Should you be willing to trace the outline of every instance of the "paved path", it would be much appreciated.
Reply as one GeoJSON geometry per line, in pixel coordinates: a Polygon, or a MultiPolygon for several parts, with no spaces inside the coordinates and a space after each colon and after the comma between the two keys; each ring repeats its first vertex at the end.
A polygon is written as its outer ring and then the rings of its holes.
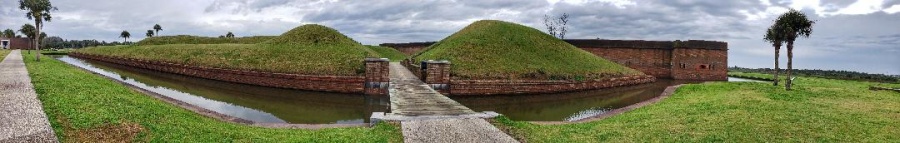
{"type": "Polygon", "coordinates": [[[458,142],[465,143],[488,142],[494,143],[501,142],[518,142],[482,118],[496,116],[483,113],[476,112],[437,92],[421,81],[412,73],[397,62],[392,62],[390,65],[390,77],[391,83],[390,87],[391,113],[386,114],[387,118],[400,119],[404,141],[408,143],[437,143],[458,142]]]}
{"type": "Polygon", "coordinates": [[[47,116],[44,114],[41,103],[38,99],[25,66],[19,49],[10,52],[0,64],[0,142],[57,142],[55,135],[50,126],[47,116]]]}

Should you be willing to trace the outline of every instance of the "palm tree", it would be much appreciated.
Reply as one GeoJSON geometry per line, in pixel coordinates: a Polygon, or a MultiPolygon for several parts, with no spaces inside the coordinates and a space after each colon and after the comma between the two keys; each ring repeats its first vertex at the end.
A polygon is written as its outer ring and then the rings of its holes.
{"type": "Polygon", "coordinates": [[[127,38],[129,38],[131,36],[129,32],[128,31],[124,31],[120,34],[120,38],[124,38],[124,40],[123,44],[126,43],[127,43],[127,38]]]}
{"type": "Polygon", "coordinates": [[[229,31],[225,36],[225,37],[230,38],[234,38],[235,35],[231,32],[229,31]]]}
{"type": "MultiPolygon", "coordinates": [[[[19,0],[19,9],[27,11],[26,16],[29,20],[34,20],[36,29],[35,27],[34,37],[41,37],[37,34],[41,34],[40,30],[43,26],[43,21],[50,22],[52,18],[50,14],[50,11],[58,9],[55,7],[53,7],[49,0],[19,0]]],[[[35,38],[34,46],[35,50],[39,50],[39,39],[35,38]]],[[[36,61],[40,61],[40,52],[36,52],[36,61]]]]}
{"type": "Polygon", "coordinates": [[[808,38],[812,32],[812,26],[815,22],[808,19],[806,15],[803,13],[794,9],[792,9],[782,15],[776,20],[776,24],[782,28],[779,33],[783,34],[785,41],[787,44],[788,57],[787,74],[788,81],[787,79],[785,90],[791,90],[792,82],[793,81],[789,79],[792,77],[792,70],[793,46],[795,40],[799,37],[803,37],[808,38]]]}
{"type": "Polygon", "coordinates": [[[24,24],[18,31],[23,34],[26,35],[27,38],[32,39],[36,36],[34,32],[35,32],[35,27],[33,25],[29,24],[24,24]]]}
{"type": "Polygon", "coordinates": [[[149,37],[153,37],[154,33],[154,31],[152,30],[147,30],[146,36],[149,37]]]}
{"type": "Polygon", "coordinates": [[[159,35],[159,31],[163,30],[161,26],[159,24],[155,24],[153,27],[153,30],[155,30],[155,34],[158,35],[159,35]]]}
{"type": "Polygon", "coordinates": [[[779,81],[778,74],[780,68],[779,64],[780,50],[781,47],[784,42],[784,39],[782,35],[777,32],[781,30],[781,29],[782,28],[777,26],[779,25],[773,24],[769,29],[768,28],[764,37],[764,41],[771,43],[775,50],[775,62],[773,86],[777,86],[779,81]]]}

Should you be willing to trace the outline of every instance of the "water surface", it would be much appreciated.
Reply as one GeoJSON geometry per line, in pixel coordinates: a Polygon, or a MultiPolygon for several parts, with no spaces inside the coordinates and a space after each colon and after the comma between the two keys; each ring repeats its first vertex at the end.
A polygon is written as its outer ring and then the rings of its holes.
{"type": "MultiPolygon", "coordinates": [[[[257,122],[272,123],[366,123],[372,112],[389,112],[389,96],[372,96],[315,92],[258,86],[212,80],[130,67],[102,62],[72,58],[67,56],[55,56],[60,60],[75,66],[81,67],[100,74],[165,96],[220,113],[257,122]]],[[[495,111],[514,120],[533,121],[572,121],[586,118],[657,97],[669,86],[686,83],[699,83],[704,81],[690,81],[658,79],[657,82],[632,86],[586,91],[551,94],[451,97],[460,103],[476,111],[495,111]]],[[[758,81],[754,80],[729,77],[729,81],[758,81]]]]}
{"type": "Polygon", "coordinates": [[[83,68],[102,75],[133,85],[137,87],[216,112],[256,122],[267,123],[366,123],[372,112],[383,112],[388,111],[389,101],[386,96],[372,96],[315,92],[241,84],[186,76],[130,67],[97,61],[77,59],[66,56],[53,56],[66,63],[83,68]]]}

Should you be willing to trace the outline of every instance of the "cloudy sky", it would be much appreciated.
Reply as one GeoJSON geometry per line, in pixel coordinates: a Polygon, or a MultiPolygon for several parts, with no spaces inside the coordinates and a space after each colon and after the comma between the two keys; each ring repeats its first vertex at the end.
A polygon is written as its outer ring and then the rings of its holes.
{"type": "MultiPolygon", "coordinates": [[[[110,41],[122,41],[117,35],[123,30],[131,31],[134,40],[142,39],[146,30],[159,23],[163,28],[162,35],[176,35],[180,34],[216,36],[232,31],[238,36],[265,35],[276,35],[302,24],[315,23],[332,27],[365,44],[376,44],[390,42],[438,41],[476,20],[491,19],[515,22],[543,30],[542,18],[545,14],[556,15],[567,13],[571,16],[568,38],[589,38],[642,40],[711,40],[729,42],[729,65],[748,67],[772,67],[774,51],[770,45],[761,40],[765,30],[775,17],[791,8],[801,10],[817,21],[811,38],[797,40],[794,64],[796,68],[849,70],[900,75],[900,0],[699,0],[468,0],[446,1],[379,0],[375,1],[298,0],[50,0],[59,10],[53,12],[53,20],[44,27],[47,34],[68,39],[94,39],[110,41]]],[[[24,17],[24,12],[16,8],[16,0],[0,0],[0,29],[17,29],[30,21],[24,17]]]]}

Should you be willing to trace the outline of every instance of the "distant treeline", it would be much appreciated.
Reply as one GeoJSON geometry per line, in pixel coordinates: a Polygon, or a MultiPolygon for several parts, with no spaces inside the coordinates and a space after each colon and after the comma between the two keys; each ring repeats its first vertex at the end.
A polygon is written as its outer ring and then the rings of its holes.
{"type": "MultiPolygon", "coordinates": [[[[792,72],[794,75],[801,76],[805,76],[827,78],[833,79],[852,80],[857,80],[878,82],[895,83],[900,83],[900,75],[873,74],[853,71],[833,70],[807,69],[793,69],[792,72]]],[[[767,68],[748,68],[738,67],[729,67],[728,70],[735,72],[744,72],[761,73],[772,74],[775,69],[767,68]]],[[[786,69],[780,69],[779,75],[786,76],[786,69]]]]}
{"type": "Polygon", "coordinates": [[[41,44],[41,49],[53,49],[76,48],[80,48],[98,46],[109,46],[126,44],[130,44],[132,42],[125,43],[117,42],[119,41],[110,42],[94,40],[66,40],[56,36],[52,36],[43,39],[40,44],[41,44]]]}
{"type": "Polygon", "coordinates": [[[137,41],[137,45],[153,45],[176,44],[223,44],[227,43],[240,44],[253,44],[263,42],[271,39],[277,36],[261,36],[239,37],[207,37],[184,35],[178,35],[176,36],[162,36],[146,38],[138,42],[137,41]]]}

